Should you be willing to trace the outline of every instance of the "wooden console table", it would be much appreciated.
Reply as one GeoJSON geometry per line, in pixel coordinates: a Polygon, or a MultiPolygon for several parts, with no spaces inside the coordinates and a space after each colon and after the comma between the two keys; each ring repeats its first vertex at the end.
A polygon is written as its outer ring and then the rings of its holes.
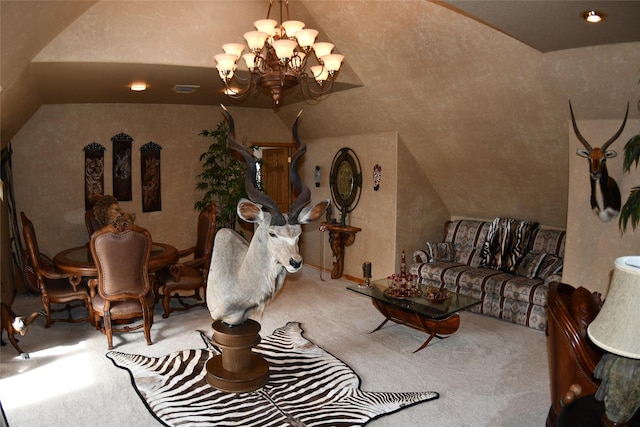
{"type": "Polygon", "coordinates": [[[329,231],[329,240],[333,255],[337,259],[333,264],[333,268],[331,274],[331,278],[334,279],[341,277],[343,273],[344,265],[345,247],[350,246],[355,240],[356,233],[361,231],[361,228],[350,226],[342,225],[338,223],[326,223],[326,222],[321,225],[329,231]]]}

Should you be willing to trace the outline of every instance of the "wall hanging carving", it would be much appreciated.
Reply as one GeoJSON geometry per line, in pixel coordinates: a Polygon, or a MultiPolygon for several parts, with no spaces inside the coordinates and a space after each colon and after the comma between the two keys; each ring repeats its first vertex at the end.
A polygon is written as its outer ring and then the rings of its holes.
{"type": "Polygon", "coordinates": [[[104,151],[107,149],[102,145],[95,142],[87,145],[83,148],[85,155],[84,183],[85,205],[85,210],[90,209],[94,205],[96,198],[104,195],[104,151]]]}
{"type": "Polygon", "coordinates": [[[128,134],[121,133],[112,137],[113,147],[113,195],[120,201],[132,201],[131,159],[132,155],[131,150],[133,139],[128,134]]]}
{"type": "Polygon", "coordinates": [[[141,154],[142,199],[143,212],[161,211],[161,176],[160,171],[161,161],[161,153],[162,147],[151,141],[140,148],[141,154]]]}

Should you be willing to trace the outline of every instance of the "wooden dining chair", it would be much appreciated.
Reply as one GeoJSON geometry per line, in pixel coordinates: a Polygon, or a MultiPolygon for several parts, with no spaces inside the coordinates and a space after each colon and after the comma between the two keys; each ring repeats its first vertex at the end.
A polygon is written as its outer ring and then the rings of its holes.
{"type": "Polygon", "coordinates": [[[102,227],[100,223],[96,218],[94,214],[94,210],[93,207],[85,211],[85,215],[84,219],[85,221],[85,225],[90,238],[94,232],[98,230],[102,227]]]}
{"type": "Polygon", "coordinates": [[[88,321],[93,324],[93,313],[86,282],[80,278],[75,278],[71,275],[57,270],[49,257],[40,252],[38,244],[34,225],[25,214],[20,212],[23,229],[23,236],[26,248],[25,253],[25,274],[31,275],[37,287],[45,313],[46,321],[45,327],[48,328],[55,322],[61,321],[74,323],[88,321]],[[71,310],[82,306],[87,309],[89,315],[79,318],[74,318],[71,310]],[[52,313],[67,312],[67,318],[52,317],[52,313]]]}
{"type": "Polygon", "coordinates": [[[204,301],[207,280],[216,226],[216,210],[213,202],[199,214],[197,226],[197,235],[195,245],[178,252],[181,259],[192,255],[191,259],[171,265],[160,270],[156,274],[156,291],[157,299],[162,298],[164,310],[163,318],[168,318],[171,312],[187,310],[193,307],[207,305],[204,301]],[[170,298],[175,298],[179,303],[180,307],[170,307],[170,298]],[[188,302],[183,299],[188,298],[188,302]]]}
{"type": "Polygon", "coordinates": [[[153,323],[153,310],[155,299],[148,271],[148,265],[152,243],[151,236],[147,230],[131,224],[124,218],[119,218],[113,223],[93,233],[90,243],[90,249],[95,261],[98,277],[89,281],[90,295],[97,328],[107,336],[109,350],[113,349],[113,332],[127,332],[143,329],[147,345],[151,345],[150,329],[153,323]]]}

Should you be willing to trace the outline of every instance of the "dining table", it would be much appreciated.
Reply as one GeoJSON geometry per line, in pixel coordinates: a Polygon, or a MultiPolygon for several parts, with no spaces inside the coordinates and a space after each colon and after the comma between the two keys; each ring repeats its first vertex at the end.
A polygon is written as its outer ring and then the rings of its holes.
{"type": "MultiPolygon", "coordinates": [[[[57,269],[63,272],[71,275],[70,281],[76,284],[80,283],[83,277],[98,277],[97,269],[90,250],[88,242],[87,244],[63,250],[54,256],[53,261],[57,269]]],[[[178,262],[179,258],[179,252],[177,248],[169,244],[163,243],[153,242],[148,267],[149,273],[153,273],[162,268],[178,262]]]]}

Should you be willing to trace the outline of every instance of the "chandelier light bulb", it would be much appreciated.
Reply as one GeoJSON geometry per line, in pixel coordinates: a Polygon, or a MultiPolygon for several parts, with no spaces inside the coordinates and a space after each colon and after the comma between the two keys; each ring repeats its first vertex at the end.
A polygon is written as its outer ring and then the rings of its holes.
{"type": "Polygon", "coordinates": [[[297,39],[298,43],[302,49],[306,52],[310,50],[313,45],[318,34],[318,31],[313,29],[302,29],[295,33],[295,38],[297,39]]]}
{"type": "Polygon", "coordinates": [[[283,62],[291,58],[293,55],[294,50],[297,45],[296,41],[285,39],[277,40],[272,43],[274,49],[277,57],[283,62]]]}
{"type": "Polygon", "coordinates": [[[270,19],[261,19],[254,22],[254,26],[258,31],[266,33],[269,38],[275,35],[275,28],[277,24],[277,21],[270,19]]]}
{"type": "Polygon", "coordinates": [[[266,33],[261,31],[251,31],[244,34],[244,37],[248,45],[250,50],[255,53],[261,51],[265,44],[266,40],[270,35],[266,33]]]}
{"type": "Polygon", "coordinates": [[[321,65],[317,65],[315,66],[311,66],[310,69],[313,76],[317,83],[321,86],[327,79],[329,75],[328,70],[322,66],[321,65]]]}
{"type": "Polygon", "coordinates": [[[253,53],[247,53],[242,56],[246,64],[247,68],[252,72],[255,68],[255,61],[256,55],[253,53]]]}
{"type": "Polygon", "coordinates": [[[235,55],[237,59],[241,56],[246,46],[242,44],[238,43],[227,43],[222,46],[225,53],[235,55]]]}
{"type": "Polygon", "coordinates": [[[304,22],[300,21],[293,20],[289,20],[282,23],[282,28],[284,28],[287,37],[291,38],[294,37],[297,32],[303,29],[305,25],[304,22]]]}
{"type": "Polygon", "coordinates": [[[237,56],[230,54],[219,54],[214,57],[217,63],[217,68],[220,70],[233,70],[235,67],[237,56]]]}
{"type": "Polygon", "coordinates": [[[317,58],[321,58],[324,56],[329,55],[334,47],[334,45],[330,43],[324,42],[318,42],[313,45],[313,48],[315,52],[315,54],[317,58]]]}
{"type": "Polygon", "coordinates": [[[322,61],[326,69],[332,74],[336,72],[340,69],[344,56],[339,54],[332,54],[321,57],[321,61],[322,61]]]}

